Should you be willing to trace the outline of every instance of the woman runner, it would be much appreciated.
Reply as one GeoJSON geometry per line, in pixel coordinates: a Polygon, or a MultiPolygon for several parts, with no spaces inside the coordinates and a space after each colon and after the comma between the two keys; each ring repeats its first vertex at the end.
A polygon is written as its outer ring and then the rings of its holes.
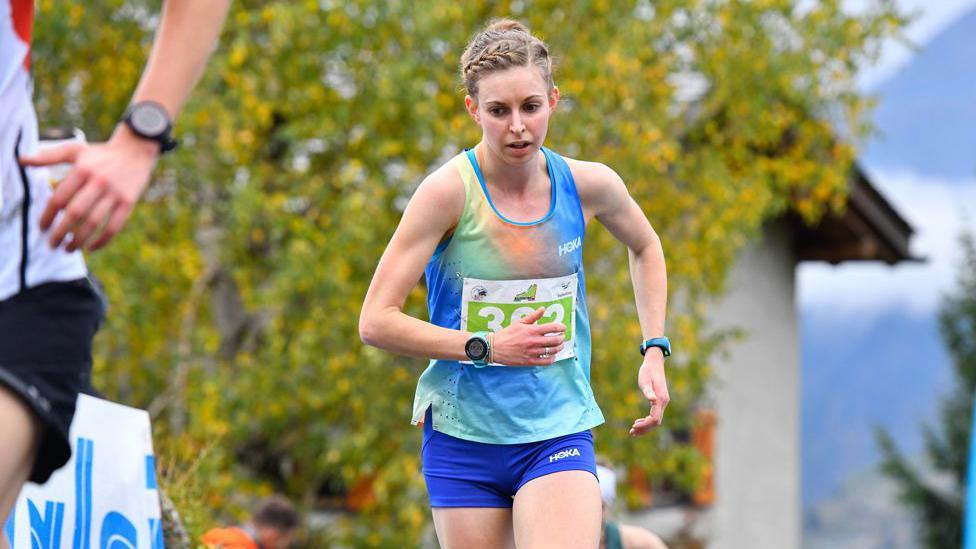
{"type": "Polygon", "coordinates": [[[500,547],[597,547],[600,541],[601,505],[590,429],[605,421],[590,388],[590,338],[581,250],[586,224],[595,217],[628,249],[639,320],[645,341],[634,343],[644,356],[636,380],[650,404],[650,414],[635,421],[629,434],[641,436],[660,424],[668,399],[663,358],[671,352],[664,333],[667,278],[660,239],[616,172],[601,164],[564,158],[543,146],[549,119],[559,100],[546,45],[518,22],[502,19],[475,36],[460,59],[467,111],[484,133],[476,147],[459,154],[426,178],[415,192],[374,274],[361,314],[360,333],[364,342],[396,353],[433,359],[418,382],[412,422],[423,423],[422,461],[437,535],[443,548],[500,547]],[[404,301],[423,273],[426,277],[430,323],[403,314],[404,301]]]}

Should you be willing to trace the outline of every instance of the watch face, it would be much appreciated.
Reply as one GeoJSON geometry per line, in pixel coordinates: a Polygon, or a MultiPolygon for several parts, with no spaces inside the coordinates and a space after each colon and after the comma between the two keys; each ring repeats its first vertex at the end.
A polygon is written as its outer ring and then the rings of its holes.
{"type": "Polygon", "coordinates": [[[466,343],[465,350],[468,357],[473,360],[482,360],[487,354],[488,349],[486,342],[479,338],[472,338],[466,343]]]}
{"type": "Polygon", "coordinates": [[[169,124],[168,116],[160,106],[153,104],[142,103],[135,106],[131,112],[130,119],[131,123],[136,131],[146,136],[153,137],[161,135],[165,132],[169,124]]]}

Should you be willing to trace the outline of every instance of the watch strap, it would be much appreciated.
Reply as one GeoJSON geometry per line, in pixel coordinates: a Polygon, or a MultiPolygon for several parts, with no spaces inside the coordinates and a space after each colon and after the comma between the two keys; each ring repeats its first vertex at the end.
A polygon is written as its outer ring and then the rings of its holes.
{"type": "Polygon", "coordinates": [[[172,122],[162,105],[154,101],[140,101],[140,102],[130,105],[123,114],[122,121],[133,133],[140,138],[156,142],[160,148],[160,154],[164,154],[176,149],[180,142],[171,136],[172,129],[172,122]],[[166,118],[166,123],[165,127],[161,133],[154,135],[148,134],[137,127],[132,118],[134,110],[143,105],[147,105],[159,111],[166,118]]]}
{"type": "Polygon", "coordinates": [[[663,356],[668,358],[671,354],[671,346],[669,338],[665,337],[658,337],[645,340],[640,347],[640,352],[643,357],[649,348],[654,347],[661,349],[663,356]]]}
{"type": "Polygon", "coordinates": [[[489,332],[481,331],[479,332],[475,332],[472,337],[468,341],[476,338],[481,340],[486,347],[486,352],[484,356],[479,359],[468,356],[472,363],[476,368],[483,368],[489,364],[491,353],[491,347],[490,345],[491,341],[489,337],[489,332]]]}

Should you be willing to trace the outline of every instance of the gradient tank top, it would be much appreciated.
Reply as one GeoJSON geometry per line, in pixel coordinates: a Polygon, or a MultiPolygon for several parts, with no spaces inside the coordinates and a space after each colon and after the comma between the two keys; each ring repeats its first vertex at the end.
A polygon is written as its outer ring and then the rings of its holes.
{"type": "Polygon", "coordinates": [[[510,221],[494,208],[473,150],[458,155],[451,161],[459,172],[465,188],[465,206],[453,235],[437,247],[425,269],[430,322],[441,327],[471,331],[497,331],[539,307],[547,308],[541,322],[559,321],[567,326],[567,344],[550,367],[511,367],[494,365],[478,368],[462,361],[432,360],[419,379],[414,403],[413,424],[421,422],[430,407],[434,430],[462,439],[497,444],[534,442],[587,430],[605,421],[590,388],[590,336],[582,258],[585,222],[572,173],[562,156],[542,147],[551,183],[550,209],[542,219],[526,223],[510,221]]]}

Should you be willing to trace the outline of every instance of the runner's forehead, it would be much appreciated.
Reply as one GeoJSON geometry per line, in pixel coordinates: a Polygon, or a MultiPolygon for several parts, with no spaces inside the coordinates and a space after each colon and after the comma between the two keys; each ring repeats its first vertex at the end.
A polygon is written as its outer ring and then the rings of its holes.
{"type": "Polygon", "coordinates": [[[548,95],[548,87],[540,71],[533,67],[516,67],[493,73],[482,78],[479,82],[478,99],[486,104],[494,102],[503,104],[520,103],[531,97],[537,96],[544,100],[548,95]]]}

